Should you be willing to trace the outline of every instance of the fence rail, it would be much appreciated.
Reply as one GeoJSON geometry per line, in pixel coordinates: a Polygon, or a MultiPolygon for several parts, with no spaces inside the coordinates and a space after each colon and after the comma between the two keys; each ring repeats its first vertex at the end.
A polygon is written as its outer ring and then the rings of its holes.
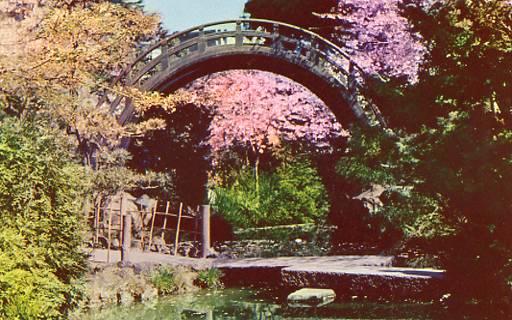
{"type": "Polygon", "coordinates": [[[178,208],[172,207],[169,201],[163,202],[155,201],[151,207],[140,206],[136,208],[134,202],[124,197],[118,199],[112,197],[104,199],[99,199],[88,214],[88,220],[91,232],[88,243],[94,248],[107,248],[107,260],[110,261],[110,250],[122,250],[122,256],[128,256],[128,251],[134,248],[144,251],[154,251],[177,255],[180,244],[186,241],[191,241],[203,247],[201,255],[207,256],[209,248],[209,208],[204,209],[200,207],[194,210],[180,203],[178,208]],[[208,219],[208,223],[204,223],[204,219],[208,219]],[[203,228],[207,225],[208,229],[203,228]]]}

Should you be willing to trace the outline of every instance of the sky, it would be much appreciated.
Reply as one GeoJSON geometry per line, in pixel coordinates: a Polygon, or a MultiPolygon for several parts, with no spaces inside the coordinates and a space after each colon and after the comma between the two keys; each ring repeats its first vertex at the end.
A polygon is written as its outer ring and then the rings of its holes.
{"type": "Polygon", "coordinates": [[[145,8],[146,12],[154,12],[159,13],[166,28],[171,32],[184,30],[191,27],[209,22],[238,18],[242,15],[244,6],[246,0],[144,0],[145,8]]]}

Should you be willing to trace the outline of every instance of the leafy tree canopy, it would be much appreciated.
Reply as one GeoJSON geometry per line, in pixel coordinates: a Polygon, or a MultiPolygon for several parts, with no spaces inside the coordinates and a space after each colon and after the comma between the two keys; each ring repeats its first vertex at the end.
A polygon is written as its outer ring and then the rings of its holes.
{"type": "Polygon", "coordinates": [[[378,182],[390,188],[387,204],[383,211],[389,218],[400,222],[407,236],[442,240],[435,249],[443,253],[445,267],[451,280],[453,297],[466,301],[470,299],[493,305],[492,309],[501,310],[505,301],[510,306],[510,288],[506,281],[511,275],[512,238],[507,226],[512,222],[511,190],[508,185],[512,178],[512,133],[510,88],[512,84],[511,47],[512,4],[507,1],[491,1],[436,2],[428,6],[421,3],[408,8],[408,13],[415,22],[415,26],[429,42],[431,59],[423,66],[417,85],[409,86],[394,82],[376,84],[371,89],[375,100],[389,118],[394,135],[365,131],[352,138],[349,155],[341,160],[338,170],[345,176],[363,183],[378,182]]]}

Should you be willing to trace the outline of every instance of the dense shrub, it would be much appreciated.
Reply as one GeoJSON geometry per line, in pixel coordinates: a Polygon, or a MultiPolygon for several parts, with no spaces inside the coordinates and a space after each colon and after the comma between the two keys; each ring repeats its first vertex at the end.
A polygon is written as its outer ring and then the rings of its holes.
{"type": "Polygon", "coordinates": [[[81,209],[84,187],[83,169],[71,162],[67,148],[52,132],[44,131],[16,121],[3,121],[0,126],[0,218],[2,222],[2,228],[0,232],[0,318],[13,319],[53,319],[64,318],[67,311],[76,301],[77,296],[74,284],[84,270],[85,258],[80,249],[81,240],[81,209]]]}
{"type": "Polygon", "coordinates": [[[214,189],[213,206],[216,211],[224,216],[226,220],[238,228],[317,222],[323,220],[329,208],[324,186],[316,170],[309,160],[301,159],[293,162],[281,164],[274,173],[261,173],[257,180],[254,176],[252,170],[242,170],[233,183],[225,187],[218,187],[214,189]]]}

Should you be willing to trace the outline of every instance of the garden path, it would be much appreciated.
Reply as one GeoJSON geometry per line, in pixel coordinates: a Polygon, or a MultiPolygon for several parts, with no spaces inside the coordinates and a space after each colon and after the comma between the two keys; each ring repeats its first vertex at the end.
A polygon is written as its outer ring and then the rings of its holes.
{"type": "MultiPolygon", "coordinates": [[[[153,252],[145,252],[133,250],[130,253],[130,262],[134,264],[144,263],[149,264],[163,264],[175,266],[185,266],[203,269],[214,267],[225,270],[244,270],[249,271],[259,269],[276,269],[288,273],[320,273],[325,274],[379,276],[394,278],[425,279],[439,279],[443,277],[445,271],[427,268],[401,268],[392,266],[393,256],[368,255],[326,256],[294,257],[259,258],[231,259],[217,259],[213,258],[207,259],[175,256],[153,252]]],[[[98,263],[107,263],[107,250],[96,249],[91,251],[89,260],[98,263]]],[[[116,263],[120,261],[120,251],[111,250],[110,255],[110,263],[116,263]]]]}

